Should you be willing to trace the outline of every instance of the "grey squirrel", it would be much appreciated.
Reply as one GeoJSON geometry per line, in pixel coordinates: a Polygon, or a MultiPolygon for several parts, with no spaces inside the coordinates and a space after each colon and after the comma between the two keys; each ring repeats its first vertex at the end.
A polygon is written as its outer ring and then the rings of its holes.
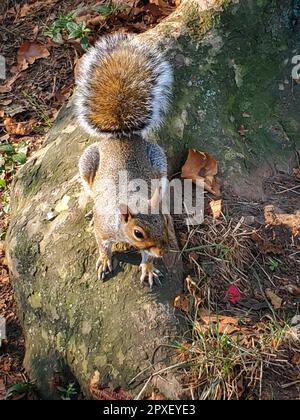
{"type": "MultiPolygon", "coordinates": [[[[94,201],[94,227],[100,255],[96,266],[99,279],[103,279],[108,272],[112,271],[112,245],[119,242],[128,244],[141,252],[141,283],[147,278],[151,289],[155,280],[159,281],[160,272],[153,265],[153,259],[162,257],[169,246],[169,216],[160,213],[154,214],[147,212],[134,213],[127,203],[116,203],[112,198],[112,188],[108,178],[118,185],[119,172],[126,171],[129,182],[140,178],[147,183],[149,193],[152,179],[167,180],[167,159],[161,147],[146,140],[149,131],[159,126],[168,107],[173,77],[171,67],[158,50],[137,36],[125,34],[116,34],[101,38],[84,56],[81,63],[77,80],[76,107],[79,120],[84,129],[90,134],[98,137],[97,142],[86,148],[79,160],[79,171],[84,186],[94,201]]],[[[158,205],[155,193],[147,202],[150,210],[158,205]]]]}

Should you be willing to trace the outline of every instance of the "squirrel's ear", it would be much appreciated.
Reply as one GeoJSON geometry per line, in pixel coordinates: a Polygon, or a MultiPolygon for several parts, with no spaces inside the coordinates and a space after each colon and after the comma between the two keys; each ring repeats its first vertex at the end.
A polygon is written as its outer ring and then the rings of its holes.
{"type": "Polygon", "coordinates": [[[132,213],[128,206],[125,204],[121,204],[120,203],[119,208],[121,214],[121,218],[123,222],[127,223],[130,219],[132,217],[132,213]]]}

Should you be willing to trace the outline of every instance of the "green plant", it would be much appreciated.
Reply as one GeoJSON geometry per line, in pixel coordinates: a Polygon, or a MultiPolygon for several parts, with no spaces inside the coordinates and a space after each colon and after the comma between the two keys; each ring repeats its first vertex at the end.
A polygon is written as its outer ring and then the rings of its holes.
{"type": "Polygon", "coordinates": [[[281,263],[282,262],[278,259],[269,257],[267,262],[268,266],[271,271],[276,271],[279,267],[281,263]]]}
{"type": "Polygon", "coordinates": [[[86,27],[86,22],[82,21],[77,24],[74,19],[78,14],[82,6],[78,6],[76,10],[72,11],[66,15],[61,15],[54,21],[52,25],[45,30],[45,35],[50,36],[55,42],[60,43],[64,43],[64,34],[66,34],[69,39],[79,39],[81,46],[86,50],[89,46],[89,41],[86,35],[91,32],[91,29],[86,27]]]}
{"type": "Polygon", "coordinates": [[[107,1],[106,4],[94,6],[94,10],[101,15],[104,15],[105,17],[109,17],[113,15],[127,10],[129,7],[128,5],[116,4],[115,4],[111,1],[107,1]]]}
{"type": "Polygon", "coordinates": [[[91,29],[87,28],[86,26],[86,22],[84,21],[80,21],[78,25],[76,22],[68,22],[67,27],[67,29],[69,33],[68,38],[71,39],[77,39],[77,37],[80,41],[81,46],[86,50],[89,46],[89,41],[86,35],[87,34],[91,32],[91,29]]]}
{"type": "Polygon", "coordinates": [[[28,381],[24,381],[26,382],[20,382],[16,383],[8,389],[6,396],[6,399],[8,399],[16,395],[20,395],[24,394],[24,396],[25,396],[35,391],[35,386],[32,382],[28,381]]]}
{"type": "Polygon", "coordinates": [[[45,30],[45,35],[47,35],[51,37],[55,42],[59,43],[63,43],[63,39],[62,32],[64,30],[66,30],[68,23],[74,22],[74,19],[80,10],[77,9],[65,15],[61,15],[54,21],[52,25],[45,30]]]}
{"type": "MultiPolygon", "coordinates": [[[[45,35],[49,36],[56,42],[62,44],[65,38],[70,39],[79,39],[81,46],[86,50],[89,46],[89,40],[87,36],[92,30],[88,28],[86,22],[83,20],[78,23],[74,21],[76,17],[79,13],[82,6],[80,4],[75,11],[71,12],[66,15],[61,15],[54,21],[52,25],[45,30],[45,35]]],[[[129,5],[115,4],[114,5],[112,1],[108,1],[104,4],[95,6],[94,9],[97,13],[107,18],[128,9],[129,5]]]]}
{"type": "Polygon", "coordinates": [[[57,387],[57,389],[60,393],[61,399],[64,400],[70,400],[76,396],[77,395],[77,391],[74,383],[70,383],[65,387],[61,386],[57,387]]]}
{"type": "Polygon", "coordinates": [[[0,145],[0,188],[5,189],[8,187],[6,179],[15,174],[16,168],[20,165],[24,164],[26,161],[27,146],[26,142],[22,142],[15,147],[9,143],[5,143],[0,145]]]}

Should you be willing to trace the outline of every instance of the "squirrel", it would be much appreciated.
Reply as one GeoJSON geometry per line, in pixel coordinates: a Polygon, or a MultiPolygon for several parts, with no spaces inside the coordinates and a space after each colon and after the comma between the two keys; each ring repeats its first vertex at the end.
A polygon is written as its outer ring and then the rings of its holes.
{"type": "Polygon", "coordinates": [[[79,121],[85,130],[90,134],[98,137],[97,142],[86,148],[79,160],[79,172],[84,187],[94,202],[94,230],[99,249],[99,256],[96,266],[98,278],[103,280],[107,274],[113,270],[112,261],[112,244],[117,243],[126,243],[138,250],[141,254],[141,284],[147,277],[151,289],[154,282],[160,283],[161,272],[154,267],[153,260],[162,257],[169,248],[169,232],[170,216],[163,214],[159,211],[153,212],[164,193],[164,186],[167,179],[167,161],[165,153],[160,146],[146,140],[149,132],[161,124],[170,101],[171,87],[173,79],[171,66],[157,49],[135,35],[119,33],[101,38],[83,57],[77,79],[76,108],[79,121]],[[128,181],[143,180],[147,185],[147,196],[141,196],[141,200],[146,200],[148,212],[135,212],[126,202],[117,203],[112,200],[112,184],[108,180],[118,186],[120,172],[126,172],[128,181]],[[160,188],[149,198],[150,184],[153,179],[159,180],[160,188]]]}

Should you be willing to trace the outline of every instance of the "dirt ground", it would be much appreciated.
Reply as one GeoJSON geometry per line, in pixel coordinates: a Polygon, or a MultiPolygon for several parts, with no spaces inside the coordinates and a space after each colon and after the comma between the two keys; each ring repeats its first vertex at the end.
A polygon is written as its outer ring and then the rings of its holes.
{"type": "MultiPolygon", "coordinates": [[[[294,336],[300,328],[300,319],[294,318],[299,314],[300,296],[300,173],[299,163],[292,174],[278,174],[264,183],[265,197],[264,201],[250,202],[222,191],[221,202],[211,194],[206,195],[206,215],[202,225],[188,229],[181,218],[175,218],[175,225],[186,269],[186,278],[184,288],[174,304],[190,318],[194,342],[183,344],[178,356],[192,362],[190,372],[184,377],[192,398],[273,399],[300,399],[300,349],[294,336]],[[230,355],[233,348],[238,349],[234,361],[230,355]],[[205,354],[201,342],[202,338],[207,343],[205,354]],[[241,354],[249,352],[249,358],[241,354]],[[218,386],[212,385],[218,378],[218,386]]],[[[141,33],[156,24],[174,10],[179,1],[161,2],[160,6],[148,1],[124,2],[129,4],[129,9],[116,11],[100,19],[91,8],[92,0],[7,1],[0,4],[0,53],[7,58],[8,77],[0,86],[0,144],[10,142],[17,152],[24,142],[27,158],[41,145],[42,138],[51,126],[61,106],[72,94],[76,64],[84,51],[77,39],[66,39],[59,45],[44,33],[60,15],[66,15],[80,4],[85,4],[76,21],[94,19],[89,39],[90,43],[103,34],[122,29],[141,33]],[[28,59],[28,45],[23,46],[26,41],[34,43],[35,50],[28,59]],[[24,49],[27,56],[24,64],[24,49]]],[[[4,169],[1,175],[7,185],[0,189],[1,236],[0,249],[0,315],[7,319],[7,338],[0,346],[0,399],[4,399],[12,385],[29,383],[22,366],[25,345],[7,269],[4,246],[5,232],[9,222],[9,187],[14,174],[21,163],[17,161],[4,169]]],[[[26,399],[39,398],[30,385],[9,396],[14,399],[26,399]]]]}

